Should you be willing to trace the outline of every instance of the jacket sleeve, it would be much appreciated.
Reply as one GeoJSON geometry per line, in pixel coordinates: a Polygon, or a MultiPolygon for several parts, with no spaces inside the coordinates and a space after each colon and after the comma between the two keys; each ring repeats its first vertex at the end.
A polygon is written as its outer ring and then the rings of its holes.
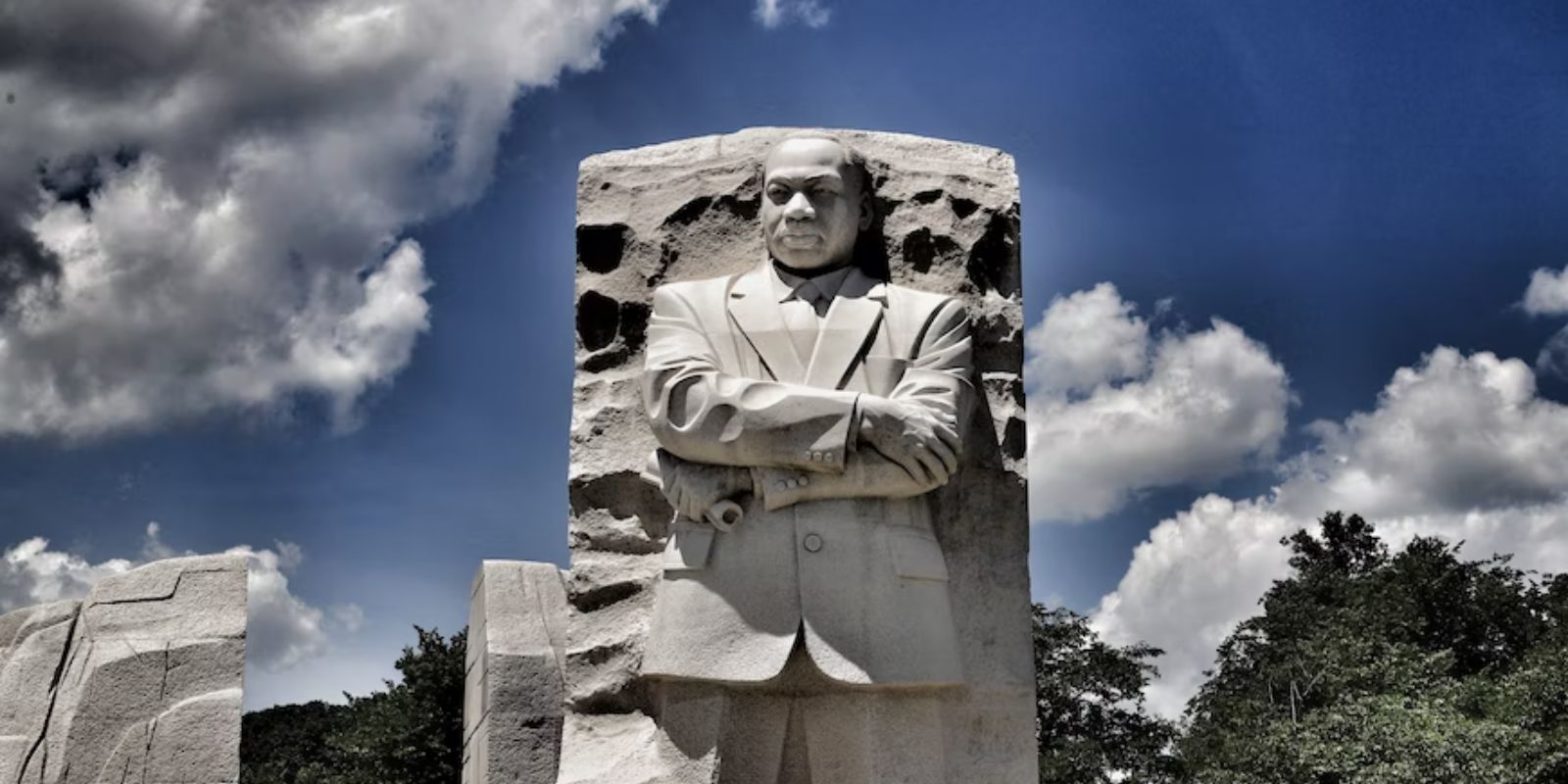
{"type": "MultiPolygon", "coordinates": [[[[948,299],[938,307],[932,319],[927,323],[909,365],[889,399],[924,408],[939,417],[952,420],[962,436],[973,409],[975,392],[972,384],[973,364],[969,319],[960,301],[948,299]]],[[[879,497],[892,498],[916,496],[938,488],[941,484],[919,481],[902,468],[869,447],[850,452],[843,473],[821,476],[780,468],[758,468],[754,473],[754,483],[767,509],[774,510],[805,501],[850,498],[879,497]]]]}
{"type": "Polygon", "coordinates": [[[792,468],[815,472],[842,472],[849,449],[858,393],[748,378],[721,373],[718,357],[695,312],[677,287],[663,286],[654,292],[642,378],[642,393],[651,428],[660,445],[674,455],[690,461],[734,466],[792,468]]]}

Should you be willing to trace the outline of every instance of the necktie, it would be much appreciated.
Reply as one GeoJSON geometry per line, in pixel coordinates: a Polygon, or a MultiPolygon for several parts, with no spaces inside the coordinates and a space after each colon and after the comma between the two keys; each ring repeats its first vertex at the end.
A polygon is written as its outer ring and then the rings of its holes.
{"type": "Polygon", "coordinates": [[[782,303],[785,322],[802,363],[809,365],[811,357],[813,356],[819,329],[819,313],[823,308],[825,298],[819,288],[812,281],[805,281],[795,289],[795,297],[782,303]]]}

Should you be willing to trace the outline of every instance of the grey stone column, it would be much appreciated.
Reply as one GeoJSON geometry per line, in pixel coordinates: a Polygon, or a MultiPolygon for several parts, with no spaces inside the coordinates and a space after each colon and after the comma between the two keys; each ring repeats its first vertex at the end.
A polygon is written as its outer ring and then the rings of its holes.
{"type": "Polygon", "coordinates": [[[464,784],[551,784],[555,781],[563,717],[561,659],[566,618],[566,595],[560,572],[553,564],[486,560],[474,580],[470,612],[465,699],[464,784]]]}

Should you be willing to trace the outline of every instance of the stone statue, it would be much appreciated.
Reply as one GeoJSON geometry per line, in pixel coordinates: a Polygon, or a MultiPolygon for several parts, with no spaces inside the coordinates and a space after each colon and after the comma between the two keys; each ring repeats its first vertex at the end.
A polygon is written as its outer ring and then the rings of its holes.
{"type": "Polygon", "coordinates": [[[925,494],[947,483],[962,453],[958,422],[966,420],[973,399],[970,324],[961,301],[876,280],[854,264],[855,239],[873,220],[866,173],[849,147],[825,135],[792,135],[775,146],[764,163],[761,222],[769,259],[739,275],[662,285],[654,294],[642,383],[665,495],[680,514],[670,533],[642,672],[664,680],[666,732],[704,751],[715,746],[716,781],[764,784],[813,780],[826,782],[941,781],[941,771],[924,754],[942,745],[926,690],[961,684],[963,675],[947,592],[947,571],[925,494]],[[739,523],[708,523],[710,511],[723,500],[740,503],[739,523]],[[681,706],[699,703],[712,717],[681,716],[681,706]],[[745,721],[724,721],[740,709],[745,721]]]}
{"type": "Polygon", "coordinates": [[[1028,784],[1038,780],[1030,635],[1018,181],[1011,156],[992,148],[896,133],[756,128],[592,155],[580,164],[577,195],[576,355],[568,485],[570,565],[487,560],[475,581],[471,609],[464,773],[467,784],[761,784],[869,782],[1028,784]]]}

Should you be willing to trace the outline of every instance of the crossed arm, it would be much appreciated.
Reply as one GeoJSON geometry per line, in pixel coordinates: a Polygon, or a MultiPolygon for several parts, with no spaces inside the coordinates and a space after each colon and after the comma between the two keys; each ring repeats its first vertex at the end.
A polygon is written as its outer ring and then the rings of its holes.
{"type": "Polygon", "coordinates": [[[942,486],[956,469],[960,450],[959,431],[973,401],[971,348],[968,317],[957,300],[947,300],[934,310],[895,389],[887,397],[737,376],[721,372],[718,357],[693,310],[677,292],[663,287],[655,293],[643,378],[644,397],[652,429],[660,444],[659,472],[666,494],[680,511],[696,518],[714,502],[749,490],[759,495],[770,510],[805,501],[834,498],[915,496],[942,486]]]}

